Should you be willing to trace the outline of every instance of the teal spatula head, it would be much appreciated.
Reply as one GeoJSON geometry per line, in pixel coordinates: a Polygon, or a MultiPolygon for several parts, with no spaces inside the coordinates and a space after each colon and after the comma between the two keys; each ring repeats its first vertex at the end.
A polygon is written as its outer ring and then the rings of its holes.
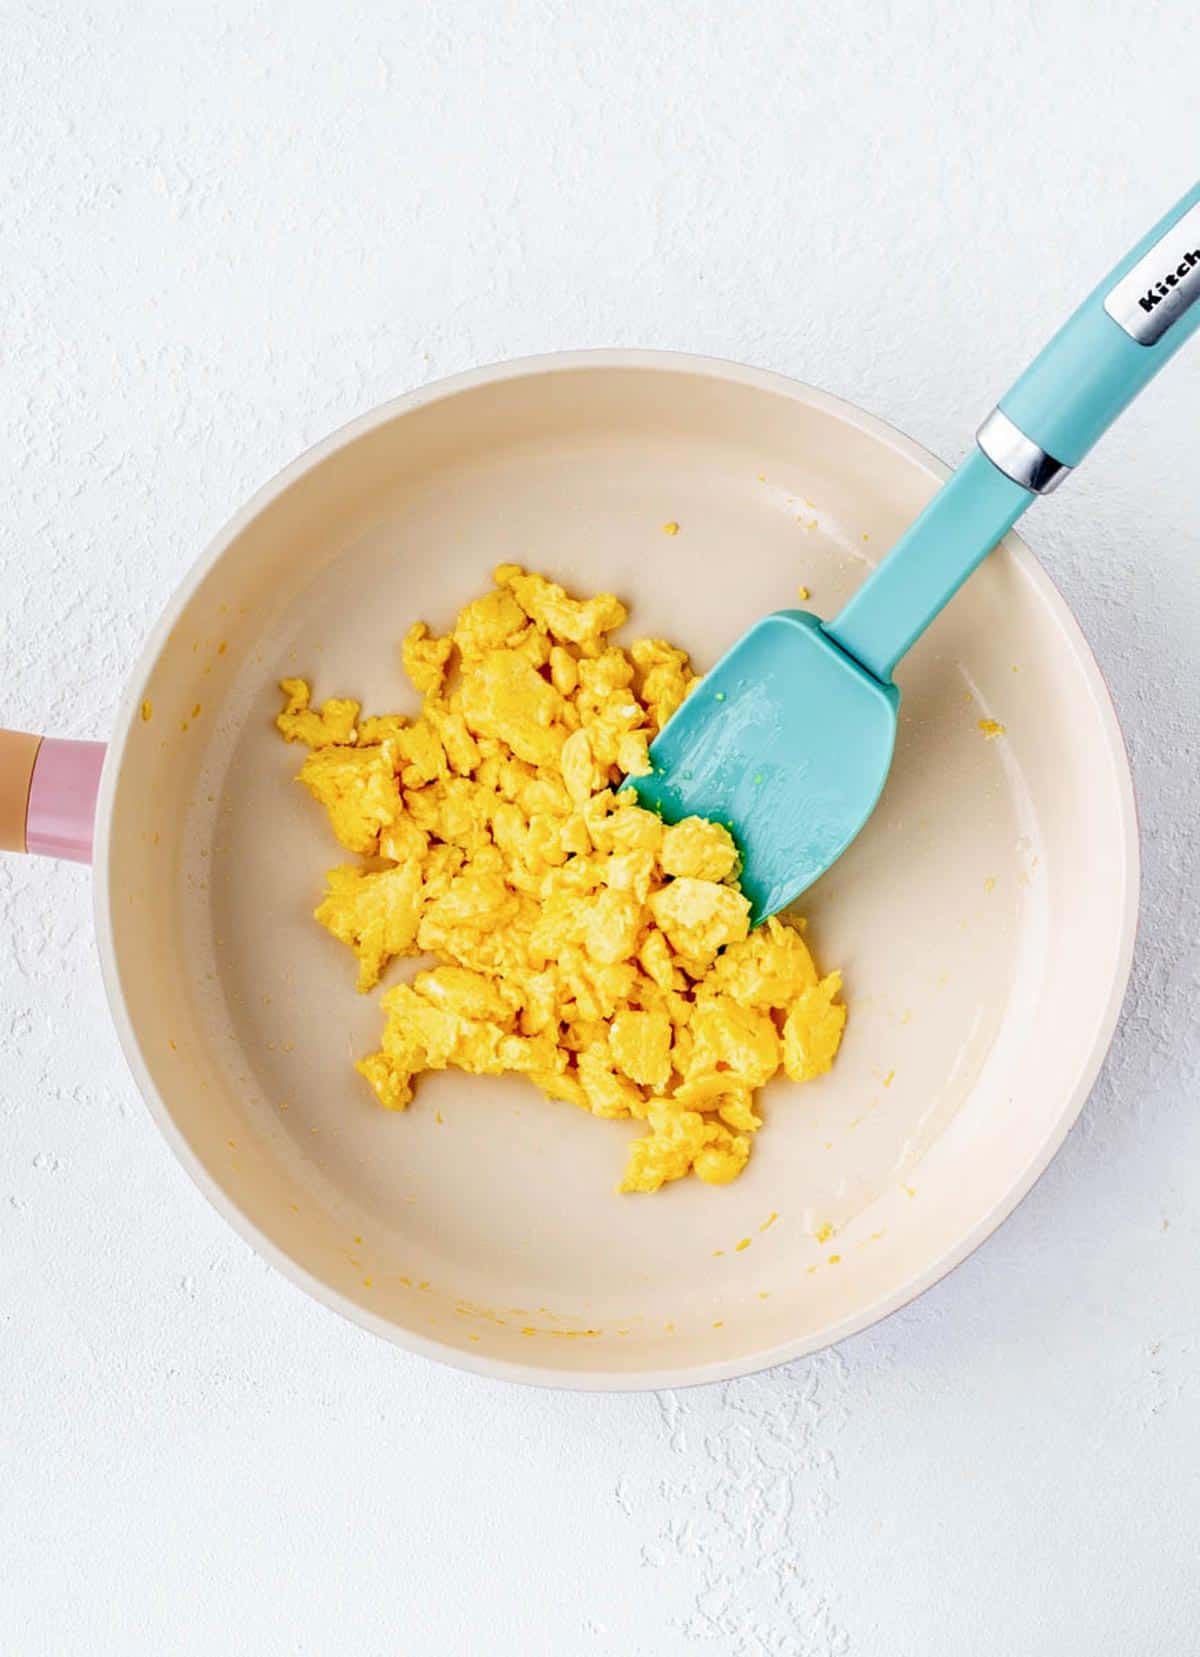
{"type": "Polygon", "coordinates": [[[641,800],[671,821],[696,814],[727,823],[743,851],[742,881],[756,923],[796,898],[843,852],[868,820],[885,782],[893,753],[899,696],[891,675],[897,662],[1035,497],[1053,488],[1200,324],[1200,189],[1197,184],[1143,239],[1089,296],[978,430],[975,448],[837,618],[826,624],[802,612],[786,611],[767,617],[733,646],[664,728],[650,749],[653,772],[632,782],[641,800]]]}
{"type": "Polygon", "coordinates": [[[729,825],[743,853],[742,888],[751,903],[754,924],[791,902],[839,856],[870,816],[887,776],[893,752],[899,696],[894,686],[880,683],[827,637],[815,615],[785,610],[764,618],[736,643],[666,725],[650,751],[655,771],[633,781],[641,801],[672,822],[693,814],[716,819],[729,825]]]}

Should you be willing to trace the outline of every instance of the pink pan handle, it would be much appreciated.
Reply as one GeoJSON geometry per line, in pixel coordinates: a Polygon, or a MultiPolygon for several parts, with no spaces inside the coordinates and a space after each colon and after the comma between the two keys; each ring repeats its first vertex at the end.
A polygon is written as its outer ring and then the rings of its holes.
{"type": "Polygon", "coordinates": [[[95,812],[105,748],[103,743],[51,739],[23,733],[0,730],[0,851],[27,852],[85,863],[91,863],[95,812]]]}

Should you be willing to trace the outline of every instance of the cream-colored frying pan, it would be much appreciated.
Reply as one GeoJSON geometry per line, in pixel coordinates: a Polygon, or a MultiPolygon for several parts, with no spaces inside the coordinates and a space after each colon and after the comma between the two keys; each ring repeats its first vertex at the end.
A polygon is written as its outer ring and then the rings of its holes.
{"type": "Polygon", "coordinates": [[[433,1075],[403,1116],[382,1112],[351,1063],[377,1043],[377,1000],[356,995],[351,957],[310,920],[325,869],[338,858],[321,812],[291,780],[298,761],[272,730],[280,676],[308,675],[319,697],[349,692],[374,709],[408,708],[396,643],[414,617],[443,629],[501,559],[544,569],[578,590],[615,589],[632,606],[632,627],[684,643],[703,668],[756,617],[795,603],[802,583],[823,615],[840,606],[936,489],[944,470],[910,440],[829,395],[763,372],[674,354],[598,352],[505,364],[422,389],[363,418],[304,455],[242,510],[199,562],[159,624],[129,685],[95,798],[101,749],[8,739],[0,749],[0,835],[38,851],[87,857],[94,833],[98,940],[107,991],[132,1070],[169,1143],[219,1210],[272,1262],[329,1306],[408,1348],[496,1376],[574,1387],[656,1387],[728,1377],[811,1351],[889,1313],[947,1272],[1006,1216],[1052,1157],[1087,1095],[1113,1030],[1130,963],[1139,882],[1133,794],[1118,727],[1096,664],[1063,601],[1020,540],[1011,534],[905,662],[899,749],[883,801],[859,841],[804,900],[819,960],[843,967],[851,1021],[833,1073],[798,1090],[778,1081],[763,1096],[768,1119],[745,1177],[725,1189],[684,1180],[650,1198],[615,1194],[631,1123],[597,1121],[511,1078],[433,1075]]]}

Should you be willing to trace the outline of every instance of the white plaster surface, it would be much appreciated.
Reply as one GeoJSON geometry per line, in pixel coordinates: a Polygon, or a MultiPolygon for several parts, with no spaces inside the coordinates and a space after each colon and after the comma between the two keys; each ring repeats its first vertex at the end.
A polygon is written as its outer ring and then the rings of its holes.
{"type": "MultiPolygon", "coordinates": [[[[236,1241],[173,1163],[126,1076],[99,989],[86,872],[11,859],[0,865],[0,1653],[650,1655],[703,1650],[732,1657],[1182,1656],[1200,1646],[1200,1161],[1197,900],[1200,344],[1144,397],[1026,533],[1076,609],[1112,684],[1136,768],[1145,840],[1144,918],[1133,985],[1110,1062],[1069,1144],[1015,1218],[949,1281],[885,1325],[814,1361],[730,1386],[654,1398],[545,1395],[465,1378],[385,1347],[308,1302],[236,1241]]],[[[888,417],[949,458],[1070,304],[1194,177],[1200,18],[1188,2],[894,0],[810,6],[779,0],[434,0],[385,4],[7,0],[0,4],[0,500],[0,720],[68,735],[105,736],[122,676],[154,616],[201,546],[252,489],[317,436],[404,387],[495,357],[591,343],[678,347],[746,359],[822,384],[888,417]]]]}

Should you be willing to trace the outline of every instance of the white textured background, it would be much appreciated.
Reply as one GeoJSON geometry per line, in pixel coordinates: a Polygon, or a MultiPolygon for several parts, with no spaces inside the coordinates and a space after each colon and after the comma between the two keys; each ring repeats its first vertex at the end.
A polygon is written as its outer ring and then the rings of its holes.
{"type": "MultiPolygon", "coordinates": [[[[1197,904],[1200,345],[1194,345],[1025,531],[1078,611],[1113,687],[1137,772],[1146,849],[1145,913],[1133,988],[1110,1064],[1067,1148],[1016,1217],[948,1283],[841,1351],[741,1384],[660,1398],[540,1395],[466,1378],[387,1349],[310,1304],[235,1241],[173,1163],[125,1076],[93,963],[87,875],[34,862],[0,865],[0,1652],[16,1654],[575,1654],[809,1657],[1184,1657],[1200,1620],[1200,1163],[1197,904]]],[[[796,4],[791,0],[440,0],[349,5],[327,1],[0,0],[0,720],[70,735],[105,736],[123,673],[180,574],[240,501],[303,446],[370,405],[418,382],[495,357],[590,343],[672,346],[748,359],[824,385],[890,418],[949,458],[1066,309],[1194,177],[1200,25],[1191,0],[796,4]]]]}

